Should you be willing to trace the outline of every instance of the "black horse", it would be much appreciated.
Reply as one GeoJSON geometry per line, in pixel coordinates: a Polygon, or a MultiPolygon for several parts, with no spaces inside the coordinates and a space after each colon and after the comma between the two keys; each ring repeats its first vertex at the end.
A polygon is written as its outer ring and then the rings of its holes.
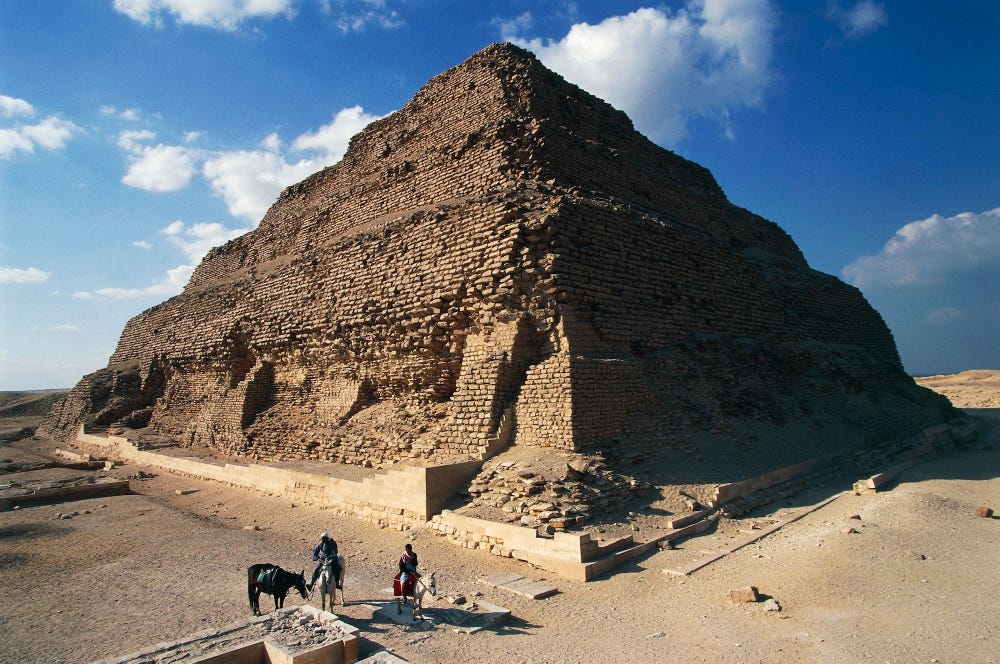
{"type": "Polygon", "coordinates": [[[300,594],[303,599],[307,599],[306,581],[304,575],[304,570],[298,575],[284,570],[277,566],[269,563],[252,564],[248,569],[248,596],[253,615],[260,615],[259,598],[262,592],[273,596],[276,610],[283,607],[284,600],[289,590],[294,587],[300,594]]]}

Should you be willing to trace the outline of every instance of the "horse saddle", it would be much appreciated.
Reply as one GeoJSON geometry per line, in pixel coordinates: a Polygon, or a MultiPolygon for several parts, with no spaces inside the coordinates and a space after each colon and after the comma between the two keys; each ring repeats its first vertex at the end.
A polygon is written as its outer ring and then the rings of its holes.
{"type": "Polygon", "coordinates": [[[272,588],[274,584],[274,577],[278,568],[272,567],[261,570],[257,578],[257,583],[265,588],[272,588]]]}
{"type": "Polygon", "coordinates": [[[395,597],[400,597],[406,595],[412,596],[415,588],[415,584],[420,575],[415,572],[411,572],[409,577],[406,582],[404,587],[400,581],[401,573],[397,572],[393,580],[393,592],[395,597]]]}

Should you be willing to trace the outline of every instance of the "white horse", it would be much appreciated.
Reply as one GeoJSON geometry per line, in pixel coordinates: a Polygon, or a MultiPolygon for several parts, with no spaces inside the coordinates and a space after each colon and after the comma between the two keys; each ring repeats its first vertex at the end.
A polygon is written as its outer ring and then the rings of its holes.
{"type": "Polygon", "coordinates": [[[405,587],[400,584],[401,594],[396,597],[398,613],[402,614],[402,608],[406,601],[407,596],[412,597],[413,619],[416,620],[419,615],[422,620],[422,613],[423,599],[428,592],[432,597],[436,597],[437,592],[435,574],[434,571],[426,577],[422,575],[414,582],[412,595],[407,595],[405,587]]]}
{"type": "Polygon", "coordinates": [[[334,572],[333,557],[325,558],[323,563],[319,580],[319,587],[321,603],[321,609],[326,611],[326,600],[328,594],[330,597],[330,608],[332,609],[335,603],[337,586],[339,585],[341,589],[341,601],[344,605],[343,590],[343,582],[345,570],[345,565],[343,556],[337,553],[336,560],[339,566],[339,578],[334,581],[334,572]]]}

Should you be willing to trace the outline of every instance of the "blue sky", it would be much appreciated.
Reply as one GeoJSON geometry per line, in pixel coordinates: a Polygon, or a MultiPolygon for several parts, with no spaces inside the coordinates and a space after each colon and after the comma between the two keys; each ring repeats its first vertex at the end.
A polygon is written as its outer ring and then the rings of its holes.
{"type": "Polygon", "coordinates": [[[341,158],[349,138],[372,120],[400,108],[427,80],[492,42],[509,40],[531,49],[552,70],[625,111],[648,138],[711,169],[732,202],[770,219],[789,232],[813,267],[858,286],[891,327],[907,372],[920,375],[1000,366],[1000,2],[919,0],[682,0],[657,4],[621,1],[255,0],[0,0],[0,390],[70,387],[84,374],[105,365],[128,318],[180,291],[207,249],[253,228],[282,188],[341,158]]]}

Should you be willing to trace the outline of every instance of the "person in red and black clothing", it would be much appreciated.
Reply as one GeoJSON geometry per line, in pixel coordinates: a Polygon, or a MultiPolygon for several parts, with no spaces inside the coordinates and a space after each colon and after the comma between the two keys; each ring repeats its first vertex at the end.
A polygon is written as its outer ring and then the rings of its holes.
{"type": "Polygon", "coordinates": [[[411,544],[407,543],[404,551],[399,560],[400,584],[405,587],[412,574],[414,582],[420,576],[417,572],[418,559],[416,554],[413,550],[411,544]]]}

